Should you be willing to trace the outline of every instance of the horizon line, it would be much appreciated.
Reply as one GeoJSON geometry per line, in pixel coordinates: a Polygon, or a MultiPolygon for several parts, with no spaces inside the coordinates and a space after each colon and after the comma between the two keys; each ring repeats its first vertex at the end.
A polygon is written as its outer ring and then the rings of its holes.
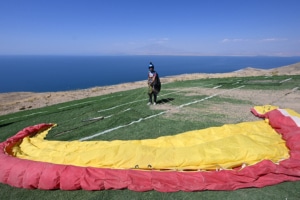
{"type": "Polygon", "coordinates": [[[286,55],[266,54],[257,54],[249,55],[251,54],[246,55],[242,54],[203,54],[199,55],[201,54],[0,54],[0,56],[182,56],[201,57],[300,57],[300,55],[286,55]]]}

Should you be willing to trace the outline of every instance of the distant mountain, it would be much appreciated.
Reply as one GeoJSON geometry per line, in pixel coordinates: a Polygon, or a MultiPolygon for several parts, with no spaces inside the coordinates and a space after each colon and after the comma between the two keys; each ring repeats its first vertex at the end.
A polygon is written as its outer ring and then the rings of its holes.
{"type": "Polygon", "coordinates": [[[192,54],[191,52],[187,52],[182,50],[170,47],[168,47],[162,44],[151,44],[138,48],[134,49],[132,53],[138,55],[188,55],[192,54]]]}

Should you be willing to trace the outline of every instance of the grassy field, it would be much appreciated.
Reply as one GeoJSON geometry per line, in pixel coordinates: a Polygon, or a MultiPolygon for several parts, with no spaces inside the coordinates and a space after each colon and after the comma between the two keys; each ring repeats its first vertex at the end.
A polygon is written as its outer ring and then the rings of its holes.
{"type": "MultiPolygon", "coordinates": [[[[164,84],[158,98],[158,104],[154,106],[147,106],[147,88],[138,89],[78,100],[37,109],[23,111],[7,115],[0,116],[0,138],[1,142],[26,127],[41,123],[57,123],[57,127],[53,128],[47,136],[47,140],[60,140],[64,141],[81,140],[126,140],[156,138],[160,136],[173,135],[187,131],[215,126],[220,126],[227,123],[235,123],[258,120],[250,112],[250,108],[256,105],[271,104],[290,108],[300,112],[296,102],[300,95],[300,76],[274,76],[272,77],[253,77],[213,79],[203,79],[187,81],[180,81],[164,84]]],[[[300,181],[296,182],[287,182],[262,188],[249,188],[232,191],[208,191],[164,193],[154,191],[142,192],[136,192],[128,190],[88,191],[62,191],[58,190],[50,191],[19,189],[0,183],[1,199],[106,199],[257,199],[300,199],[300,181]]]]}

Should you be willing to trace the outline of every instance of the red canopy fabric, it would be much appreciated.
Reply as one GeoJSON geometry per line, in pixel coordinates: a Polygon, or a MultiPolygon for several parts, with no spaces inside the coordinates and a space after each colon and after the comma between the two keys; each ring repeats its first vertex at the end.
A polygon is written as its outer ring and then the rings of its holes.
{"type": "Polygon", "coordinates": [[[21,188],[50,190],[54,189],[67,190],[78,190],[80,189],[87,190],[128,189],[136,191],[141,191],[156,190],[162,192],[189,191],[214,190],[235,190],[240,188],[255,187],[259,188],[264,186],[277,184],[286,181],[295,181],[300,180],[300,119],[296,117],[291,117],[283,109],[276,109],[266,113],[258,113],[254,108],[250,110],[257,116],[268,119],[270,124],[278,133],[282,134],[287,146],[290,150],[290,158],[282,161],[278,164],[265,160],[254,165],[241,169],[214,171],[163,171],[130,169],[126,170],[71,166],[72,165],[63,165],[20,159],[12,156],[12,147],[25,137],[33,135],[54,125],[52,124],[41,124],[25,128],[10,138],[0,144],[0,182],[2,183],[21,188]]]}

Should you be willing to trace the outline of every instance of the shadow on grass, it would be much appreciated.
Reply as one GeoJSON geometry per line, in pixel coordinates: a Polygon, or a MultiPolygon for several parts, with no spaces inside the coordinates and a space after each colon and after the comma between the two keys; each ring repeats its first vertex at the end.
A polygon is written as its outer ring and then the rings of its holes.
{"type": "Polygon", "coordinates": [[[1,123],[0,128],[13,124],[15,122],[12,122],[8,123],[2,124],[1,123]]]}
{"type": "Polygon", "coordinates": [[[174,98],[165,98],[167,99],[162,99],[157,101],[157,104],[161,104],[168,103],[174,100],[174,98]]]}

